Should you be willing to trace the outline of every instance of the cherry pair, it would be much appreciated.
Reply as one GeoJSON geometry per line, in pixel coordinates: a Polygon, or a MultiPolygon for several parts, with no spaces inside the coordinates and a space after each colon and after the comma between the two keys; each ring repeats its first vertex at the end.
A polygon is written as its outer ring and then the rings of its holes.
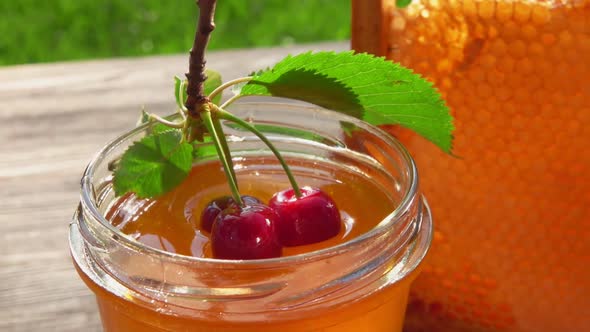
{"type": "Polygon", "coordinates": [[[297,197],[293,189],[284,190],[275,194],[271,199],[268,206],[263,204],[257,198],[250,196],[242,196],[244,205],[240,206],[230,197],[224,197],[216,199],[209,203],[201,215],[201,227],[205,230],[211,232],[211,241],[214,258],[227,259],[258,259],[280,257],[284,246],[296,246],[315,243],[331,238],[340,232],[341,224],[340,214],[333,200],[327,194],[316,188],[304,187],[301,190],[301,197],[297,197]]]}

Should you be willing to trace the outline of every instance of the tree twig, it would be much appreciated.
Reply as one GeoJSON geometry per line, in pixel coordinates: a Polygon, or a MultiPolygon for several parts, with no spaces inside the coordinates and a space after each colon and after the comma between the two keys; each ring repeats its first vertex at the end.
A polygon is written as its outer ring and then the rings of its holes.
{"type": "Polygon", "coordinates": [[[210,34],[215,29],[214,18],[216,0],[196,0],[199,10],[199,17],[193,45],[190,52],[189,65],[189,70],[186,74],[188,81],[187,94],[188,96],[185,105],[189,113],[193,117],[198,117],[198,106],[210,101],[204,93],[204,83],[207,78],[205,71],[205,51],[210,38],[210,34]]]}

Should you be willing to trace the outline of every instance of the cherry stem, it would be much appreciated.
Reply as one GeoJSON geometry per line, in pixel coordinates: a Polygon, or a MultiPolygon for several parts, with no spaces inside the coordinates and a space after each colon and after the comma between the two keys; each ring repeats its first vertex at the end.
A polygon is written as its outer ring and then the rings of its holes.
{"type": "Polygon", "coordinates": [[[230,98],[226,101],[220,106],[219,107],[223,109],[224,109],[232,103],[236,101],[238,99],[242,97],[243,97],[243,95],[237,94],[230,98]]]}
{"type": "Polygon", "coordinates": [[[191,136],[192,131],[190,130],[192,122],[190,117],[186,119],[184,119],[182,131],[182,137],[181,142],[189,142],[190,144],[192,138],[192,134],[191,136]]]}
{"type": "Polygon", "coordinates": [[[224,133],[222,128],[221,123],[217,117],[213,115],[212,118],[214,127],[218,137],[224,156],[226,159],[229,166],[229,170],[234,181],[236,185],[236,189],[239,190],[239,185],[237,181],[237,177],[235,173],[233,162],[225,134],[224,133]]]}
{"type": "MultiPolygon", "coordinates": [[[[181,80],[179,89],[178,90],[178,94],[177,99],[181,101],[185,99],[184,92],[187,84],[185,80],[181,80]]],[[[178,106],[178,113],[182,116],[183,120],[185,120],[186,122],[187,117],[186,112],[188,111],[185,105],[181,102],[178,106]]]]}
{"type": "Polygon", "coordinates": [[[178,123],[170,121],[167,120],[155,114],[149,113],[148,116],[148,120],[150,121],[154,121],[165,125],[169,127],[174,128],[180,129],[184,127],[184,123],[182,122],[178,123]]]}
{"type": "Polygon", "coordinates": [[[265,143],[279,161],[286,174],[293,189],[297,198],[301,198],[302,195],[299,187],[289,167],[279,152],[269,140],[257,129],[249,123],[235,116],[231,113],[224,110],[215,105],[212,105],[212,111],[215,112],[218,117],[235,123],[241,126],[254,134],[261,140],[265,143]]]}
{"type": "Polygon", "coordinates": [[[210,93],[208,97],[211,101],[212,100],[219,94],[229,87],[237,84],[242,83],[248,82],[252,80],[252,77],[243,77],[232,80],[231,80],[219,86],[210,93]]]}
{"type": "Polygon", "coordinates": [[[186,74],[188,81],[187,94],[188,96],[185,105],[190,115],[194,117],[198,117],[199,106],[209,101],[207,97],[204,93],[204,83],[207,78],[205,71],[205,51],[210,38],[210,34],[215,29],[214,18],[216,0],[197,0],[197,4],[199,8],[199,16],[193,46],[190,52],[189,63],[189,70],[186,74]]]}
{"type": "Polygon", "coordinates": [[[223,135],[223,132],[217,132],[214,120],[212,117],[209,105],[214,106],[213,104],[205,104],[203,109],[199,112],[202,118],[207,129],[211,136],[222,164],[233,198],[240,206],[244,205],[239,192],[236,179],[232,168],[230,171],[230,165],[226,156],[224,152],[222,144],[220,140],[220,135],[223,135]]]}

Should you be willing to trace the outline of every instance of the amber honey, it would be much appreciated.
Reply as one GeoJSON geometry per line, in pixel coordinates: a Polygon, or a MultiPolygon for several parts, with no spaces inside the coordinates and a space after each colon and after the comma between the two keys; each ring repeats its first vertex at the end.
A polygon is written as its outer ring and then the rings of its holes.
{"type": "MultiPolygon", "coordinates": [[[[105,216],[124,233],[151,247],[188,256],[212,258],[209,240],[209,233],[200,229],[200,215],[209,201],[230,194],[221,166],[218,162],[201,163],[192,170],[188,178],[174,190],[157,199],[138,199],[133,195],[127,195],[118,200],[105,216]]],[[[393,205],[391,196],[367,180],[348,172],[335,172],[327,171],[318,177],[303,176],[300,181],[306,185],[317,187],[329,194],[337,203],[343,219],[343,227],[337,236],[319,243],[305,246],[284,247],[283,256],[294,255],[331,247],[357,237],[373,228],[390,213],[393,205]]],[[[279,168],[270,173],[255,171],[251,173],[249,163],[239,162],[236,167],[240,170],[237,174],[244,174],[240,179],[241,194],[257,197],[263,202],[268,202],[273,194],[290,187],[286,177],[279,168]]],[[[276,164],[272,158],[259,162],[265,164],[276,164]]],[[[289,164],[293,167],[298,167],[298,161],[290,159],[289,164]]]]}
{"type": "MultiPolygon", "coordinates": [[[[589,299],[590,283],[590,190],[590,129],[590,1],[512,1],[432,0],[414,2],[406,9],[395,9],[395,1],[384,1],[382,10],[384,54],[430,79],[443,94],[455,118],[454,157],[446,155],[431,144],[405,131],[392,130],[408,147],[416,159],[424,190],[431,204],[436,222],[432,254],[413,288],[407,320],[407,331],[590,331],[589,299]]],[[[355,38],[364,38],[360,32],[355,38]]]]}

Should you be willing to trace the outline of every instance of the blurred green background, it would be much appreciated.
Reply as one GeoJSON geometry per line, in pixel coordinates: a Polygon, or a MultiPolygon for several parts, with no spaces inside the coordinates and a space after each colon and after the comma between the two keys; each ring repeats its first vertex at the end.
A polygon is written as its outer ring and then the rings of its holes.
{"type": "MultiPolygon", "coordinates": [[[[0,65],[114,57],[178,53],[186,52],[191,47],[194,34],[197,11],[195,0],[0,0],[0,65]]],[[[312,42],[326,40],[341,40],[350,38],[350,0],[218,0],[216,15],[216,27],[210,43],[210,49],[238,48],[312,42]]]]}

